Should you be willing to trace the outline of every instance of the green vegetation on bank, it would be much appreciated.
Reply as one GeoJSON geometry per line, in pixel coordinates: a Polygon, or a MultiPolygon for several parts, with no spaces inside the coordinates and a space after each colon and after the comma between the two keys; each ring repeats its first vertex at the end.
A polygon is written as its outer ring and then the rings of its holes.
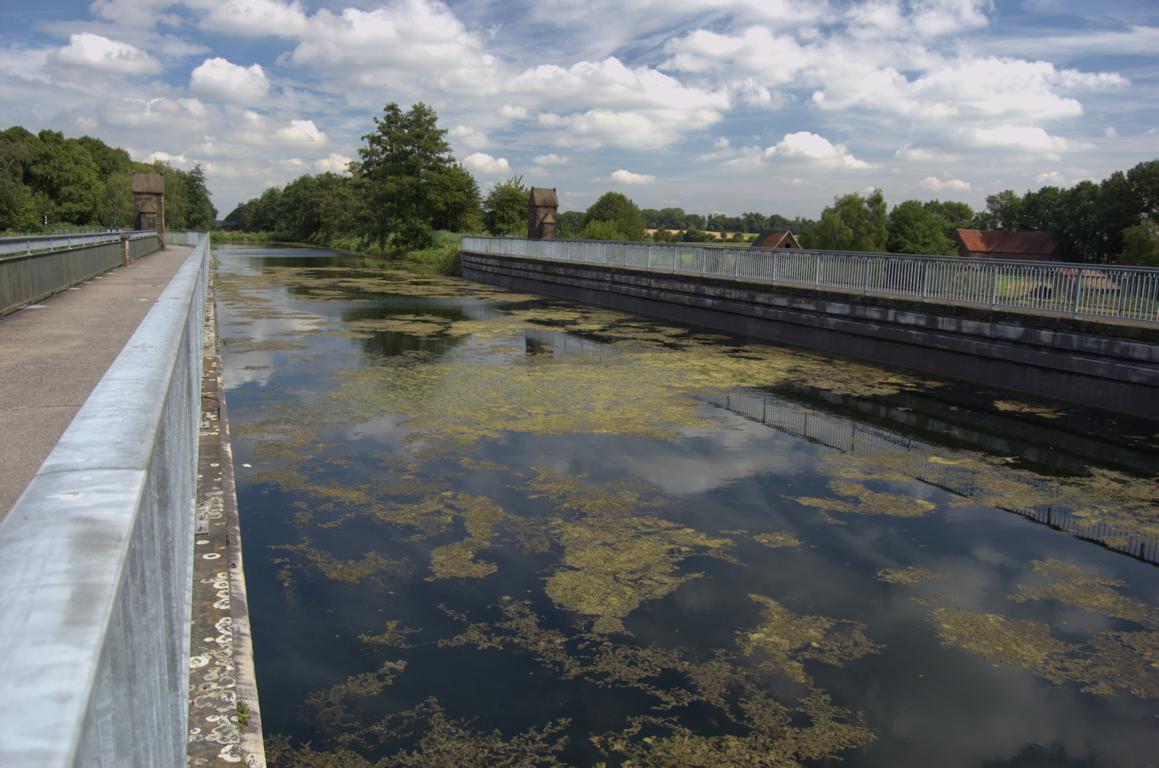
{"type": "Polygon", "coordinates": [[[61,133],[45,129],[36,134],[15,125],[0,133],[0,232],[29,233],[73,227],[127,227],[132,225],[133,207],[130,179],[134,171],[159,172],[165,177],[166,219],[169,228],[203,230],[211,228],[216,216],[201,166],[183,172],[164,163],[147,164],[132,161],[125,150],[109,146],[92,137],[67,138],[61,133]]]}

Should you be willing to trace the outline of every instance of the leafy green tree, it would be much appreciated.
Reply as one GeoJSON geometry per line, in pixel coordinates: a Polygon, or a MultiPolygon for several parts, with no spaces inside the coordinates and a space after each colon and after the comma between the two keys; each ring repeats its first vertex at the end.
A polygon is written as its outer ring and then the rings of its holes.
{"type": "Polygon", "coordinates": [[[977,228],[985,230],[1014,230],[1023,229],[1023,217],[1022,213],[1023,199],[1010,189],[986,197],[987,206],[985,211],[979,212],[976,218],[977,228]]]}
{"type": "Polygon", "coordinates": [[[26,183],[35,192],[42,193],[45,199],[50,201],[51,209],[46,211],[52,221],[78,225],[94,224],[99,222],[105,191],[96,163],[80,144],[67,140],[58,132],[42,131],[28,167],[26,183]]]}
{"type": "Polygon", "coordinates": [[[885,250],[888,237],[888,220],[886,204],[881,189],[874,189],[867,197],[854,193],[836,198],[834,204],[824,209],[821,218],[812,234],[813,240],[811,247],[822,249],[879,252],[885,250]]]}
{"type": "Polygon", "coordinates": [[[887,250],[892,253],[938,255],[952,256],[958,253],[954,242],[946,233],[945,222],[931,208],[917,200],[907,200],[895,206],[889,214],[889,231],[887,243],[887,250]]]}
{"type": "Polygon", "coordinates": [[[1087,179],[1067,190],[1062,198],[1062,211],[1059,217],[1060,229],[1051,232],[1060,241],[1067,256],[1080,261],[1103,261],[1105,256],[1099,218],[1099,186],[1087,179]]]}
{"type": "Polygon", "coordinates": [[[438,128],[436,111],[421,102],[414,104],[406,113],[394,102],[385,105],[382,118],[374,118],[375,130],[364,136],[365,145],[359,149],[359,160],[352,164],[365,205],[362,215],[364,231],[382,247],[389,241],[402,248],[423,248],[433,243],[432,224],[449,225],[460,223],[467,218],[472,196],[476,209],[478,198],[477,186],[468,173],[455,163],[444,129],[438,128]]]}
{"type": "Polygon", "coordinates": [[[558,215],[557,228],[557,235],[561,238],[578,238],[583,230],[584,222],[584,213],[577,211],[566,211],[558,215]]]}
{"type": "Polygon", "coordinates": [[[480,192],[476,180],[462,164],[455,163],[440,173],[432,176],[431,191],[431,224],[436,229],[458,232],[479,232],[482,228],[482,217],[480,207],[480,192]]]}
{"type": "Polygon", "coordinates": [[[1121,264],[1154,267],[1159,267],[1159,223],[1149,220],[1125,229],[1122,234],[1123,245],[1121,254],[1116,261],[1121,264]]]}
{"type": "Polygon", "coordinates": [[[1142,211],[1142,203],[1126,175],[1121,171],[1115,171],[1099,184],[1097,226],[1100,231],[1101,253],[1105,255],[1120,253],[1124,248],[1123,239],[1124,231],[1140,222],[1142,211]]]}
{"type": "Polygon", "coordinates": [[[493,235],[521,235],[527,233],[528,221],[529,189],[523,185],[522,176],[514,176],[495,185],[483,202],[484,224],[488,232],[493,235]]]}
{"type": "Polygon", "coordinates": [[[623,194],[616,192],[607,192],[596,201],[584,214],[584,236],[589,237],[589,230],[603,233],[614,232],[618,235],[613,238],[601,238],[599,239],[643,240],[645,233],[644,219],[637,205],[623,194]],[[595,230],[590,230],[594,222],[601,222],[611,224],[611,229],[602,226],[595,230]]]}
{"type": "Polygon", "coordinates": [[[1151,221],[1159,221],[1159,160],[1150,160],[1136,165],[1127,171],[1127,180],[1134,192],[1142,216],[1151,221]]]}

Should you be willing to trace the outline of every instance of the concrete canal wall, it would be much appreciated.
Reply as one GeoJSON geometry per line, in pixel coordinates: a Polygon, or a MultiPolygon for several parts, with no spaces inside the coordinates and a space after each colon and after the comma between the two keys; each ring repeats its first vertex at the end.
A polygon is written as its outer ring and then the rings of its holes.
{"type": "Polygon", "coordinates": [[[1052,398],[1089,407],[1159,420],[1159,325],[1084,319],[1007,310],[995,310],[785,286],[758,285],[740,280],[465,252],[461,254],[462,275],[467,279],[708,328],[762,340],[834,353],[950,378],[1052,398]]]}
{"type": "MultiPolygon", "coordinates": [[[[213,760],[196,760],[197,765],[264,764],[248,640],[240,550],[228,441],[214,339],[212,317],[205,312],[210,273],[209,237],[193,234],[183,239],[195,245],[0,524],[0,728],[0,766],[68,768],[75,766],[183,766],[198,748],[190,749],[191,607],[200,618],[215,618],[212,649],[196,647],[199,669],[217,671],[214,689],[196,687],[218,716],[214,734],[199,728],[194,740],[213,760]],[[238,734],[238,701],[248,703],[248,721],[238,734]],[[221,606],[222,616],[206,613],[221,606]]],[[[194,695],[195,715],[208,708],[194,695]]]]}

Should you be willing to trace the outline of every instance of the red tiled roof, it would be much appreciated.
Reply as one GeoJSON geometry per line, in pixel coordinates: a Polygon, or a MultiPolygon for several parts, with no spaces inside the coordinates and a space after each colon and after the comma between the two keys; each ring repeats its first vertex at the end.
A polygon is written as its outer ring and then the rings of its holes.
{"type": "Polygon", "coordinates": [[[993,231],[966,229],[955,229],[955,235],[969,253],[994,253],[1049,256],[1055,253],[1057,245],[1050,233],[1043,231],[993,231]]]}
{"type": "Polygon", "coordinates": [[[786,229],[773,229],[771,230],[764,230],[759,233],[756,239],[752,244],[752,247],[759,248],[798,248],[800,247],[791,231],[786,229]]]}

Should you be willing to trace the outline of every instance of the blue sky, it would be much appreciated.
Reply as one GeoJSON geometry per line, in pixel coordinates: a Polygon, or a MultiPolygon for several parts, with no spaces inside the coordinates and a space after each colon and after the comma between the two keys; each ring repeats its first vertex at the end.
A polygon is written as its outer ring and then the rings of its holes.
{"type": "Polygon", "coordinates": [[[609,188],[626,193],[644,207],[680,206],[690,211],[816,216],[838,194],[881,187],[890,203],[910,198],[963,200],[980,209],[988,193],[1072,184],[1159,157],[1159,4],[1148,2],[921,0],[614,0],[314,2],[271,0],[98,0],[94,3],[4,0],[0,12],[0,124],[92,135],[129,150],[136,160],[164,159],[181,168],[203,165],[219,212],[303,173],[343,169],[385,103],[424,101],[435,107],[457,156],[486,189],[508,176],[559,189],[563,209],[583,209],[609,188]]]}

